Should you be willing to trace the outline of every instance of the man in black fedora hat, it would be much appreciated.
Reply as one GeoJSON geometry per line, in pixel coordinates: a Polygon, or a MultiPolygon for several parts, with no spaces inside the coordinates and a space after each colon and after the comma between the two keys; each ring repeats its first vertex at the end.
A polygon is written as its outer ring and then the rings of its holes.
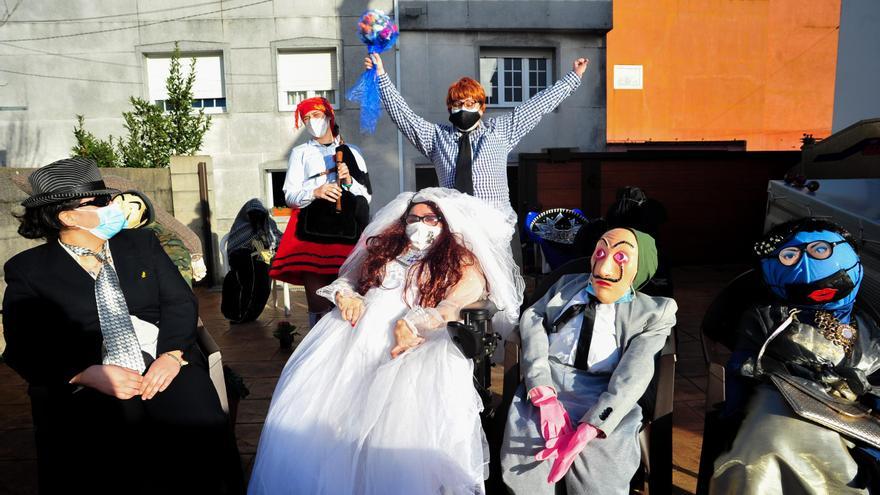
{"type": "Polygon", "coordinates": [[[48,241],[14,256],[5,265],[6,290],[2,305],[6,362],[28,382],[34,419],[41,493],[237,493],[242,490],[241,469],[232,434],[206,370],[205,360],[196,345],[197,300],[151,231],[123,229],[127,219],[112,198],[118,191],[106,186],[93,159],[67,158],[38,169],[28,177],[33,192],[24,202],[18,231],[23,237],[48,241]]]}

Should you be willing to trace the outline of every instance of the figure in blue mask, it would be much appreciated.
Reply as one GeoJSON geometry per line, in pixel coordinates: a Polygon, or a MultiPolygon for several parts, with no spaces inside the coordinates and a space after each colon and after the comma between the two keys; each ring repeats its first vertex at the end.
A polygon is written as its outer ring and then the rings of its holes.
{"type": "Polygon", "coordinates": [[[875,409],[876,395],[869,379],[880,367],[880,328],[865,301],[856,301],[864,273],[854,237],[839,225],[825,219],[805,218],[784,223],[771,229],[754,247],[763,279],[771,296],[769,304],[756,305],[747,311],[740,324],[736,348],[728,364],[727,393],[724,416],[743,420],[729,450],[716,459],[709,493],[779,493],[869,493],[876,490],[878,466],[876,442],[855,438],[852,432],[828,427],[845,410],[866,412],[875,409]],[[807,420],[795,411],[822,411],[822,415],[807,420]]]}

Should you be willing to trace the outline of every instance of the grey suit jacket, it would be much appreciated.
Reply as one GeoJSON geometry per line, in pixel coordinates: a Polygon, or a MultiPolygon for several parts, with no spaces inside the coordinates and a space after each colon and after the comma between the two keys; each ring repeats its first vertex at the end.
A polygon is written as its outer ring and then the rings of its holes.
{"type": "MultiPolygon", "coordinates": [[[[610,378],[607,389],[599,398],[597,402],[580,420],[594,426],[606,435],[611,433],[627,413],[634,407],[649,385],[654,373],[655,357],[661,350],[676,321],[675,316],[677,308],[675,301],[669,298],[648,296],[636,291],[633,301],[617,304],[615,321],[616,335],[621,353],[621,358],[610,378]]],[[[549,340],[547,331],[560,315],[567,302],[587,286],[589,274],[564,275],[539,301],[522,313],[520,324],[523,354],[522,367],[527,391],[537,386],[550,386],[558,390],[558,386],[552,382],[549,359],[549,340]]]]}

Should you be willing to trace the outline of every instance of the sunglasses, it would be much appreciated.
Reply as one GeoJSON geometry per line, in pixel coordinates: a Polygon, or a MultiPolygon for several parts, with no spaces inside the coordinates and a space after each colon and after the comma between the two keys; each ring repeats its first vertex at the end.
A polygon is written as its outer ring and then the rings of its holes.
{"type": "Polygon", "coordinates": [[[408,214],[404,220],[406,224],[414,224],[420,222],[420,221],[430,226],[434,226],[438,225],[441,221],[443,217],[436,215],[430,215],[420,216],[412,214],[408,214]]]}
{"type": "Polygon", "coordinates": [[[93,199],[79,204],[75,208],[81,208],[89,206],[101,207],[105,207],[109,205],[112,201],[112,197],[109,195],[100,195],[102,196],[97,196],[93,199]]]}
{"type": "Polygon", "coordinates": [[[829,258],[833,255],[834,247],[837,245],[849,242],[845,240],[835,241],[836,242],[822,241],[815,241],[787,247],[781,249],[777,255],[768,255],[763,258],[770,258],[777,257],[783,266],[792,266],[798,263],[805,252],[808,257],[818,260],[824,260],[829,258]]]}

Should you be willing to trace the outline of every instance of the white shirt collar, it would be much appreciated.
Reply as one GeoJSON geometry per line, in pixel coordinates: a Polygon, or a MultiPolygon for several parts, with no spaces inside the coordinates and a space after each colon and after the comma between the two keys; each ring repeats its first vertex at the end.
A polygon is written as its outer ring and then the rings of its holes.
{"type": "Polygon", "coordinates": [[[325,148],[335,144],[335,145],[339,146],[339,136],[335,136],[333,142],[326,145],[318,142],[316,138],[313,138],[309,139],[308,144],[315,147],[321,148],[325,148]]]}

